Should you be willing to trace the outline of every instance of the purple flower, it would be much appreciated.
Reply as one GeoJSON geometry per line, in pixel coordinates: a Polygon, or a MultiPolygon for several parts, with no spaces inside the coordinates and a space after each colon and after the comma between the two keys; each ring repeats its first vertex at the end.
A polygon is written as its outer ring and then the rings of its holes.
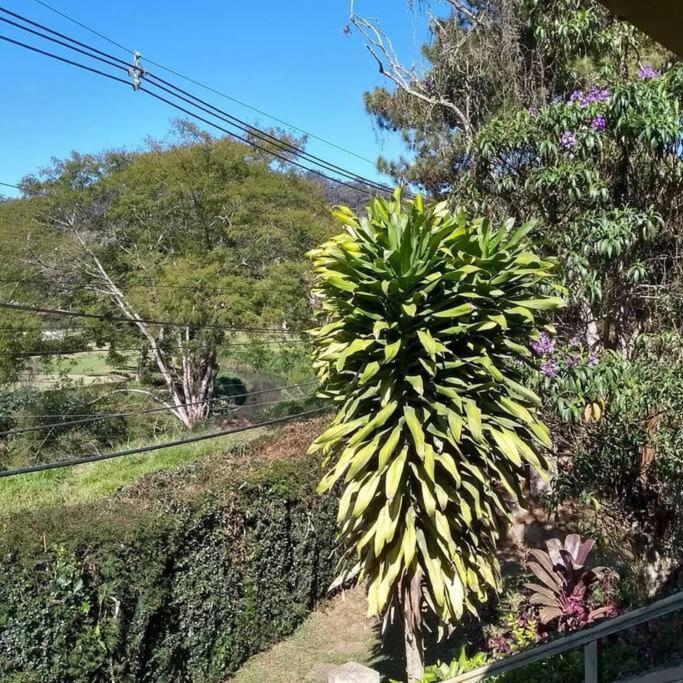
{"type": "Polygon", "coordinates": [[[588,367],[592,367],[596,366],[599,362],[598,354],[595,352],[591,352],[588,359],[588,367]]]}
{"type": "Polygon", "coordinates": [[[581,107],[585,108],[593,104],[598,104],[607,101],[611,95],[610,91],[606,88],[601,88],[594,86],[589,91],[585,92],[581,90],[576,90],[571,93],[569,100],[570,103],[577,104],[581,107]]]}
{"type": "Polygon", "coordinates": [[[548,359],[541,364],[541,372],[547,377],[553,378],[557,375],[559,367],[557,363],[553,359],[548,359]]]}
{"type": "Polygon", "coordinates": [[[538,108],[534,106],[533,106],[528,109],[529,114],[532,118],[536,118],[538,115],[538,108]]]}
{"type": "Polygon", "coordinates": [[[539,339],[531,344],[532,350],[538,355],[549,355],[553,353],[555,348],[555,342],[544,332],[539,334],[539,339]]]}
{"type": "Polygon", "coordinates": [[[575,134],[570,131],[566,131],[562,133],[560,138],[560,142],[563,148],[567,149],[571,149],[575,146],[577,141],[575,134]]]}
{"type": "Polygon", "coordinates": [[[659,76],[659,71],[655,69],[650,65],[646,64],[641,67],[638,72],[638,78],[641,80],[647,80],[655,78],[659,76]]]}
{"type": "Polygon", "coordinates": [[[595,131],[604,131],[606,127],[606,122],[605,117],[601,115],[596,115],[593,119],[591,123],[591,128],[595,131]]]}
{"type": "Polygon", "coordinates": [[[581,343],[579,337],[577,336],[573,336],[570,340],[570,345],[575,347],[580,346],[581,343]]]}
{"type": "Polygon", "coordinates": [[[604,88],[593,87],[587,94],[585,100],[586,104],[584,106],[601,103],[606,101],[610,98],[611,94],[608,89],[604,88]]]}
{"type": "Polygon", "coordinates": [[[568,368],[572,368],[576,366],[578,362],[578,360],[576,356],[568,356],[566,360],[567,369],[568,368]]]}

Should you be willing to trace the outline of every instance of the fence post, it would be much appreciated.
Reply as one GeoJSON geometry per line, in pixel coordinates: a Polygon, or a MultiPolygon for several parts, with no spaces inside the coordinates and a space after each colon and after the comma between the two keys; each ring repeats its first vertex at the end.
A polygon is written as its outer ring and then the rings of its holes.
{"type": "Polygon", "coordinates": [[[600,683],[600,663],[599,640],[594,640],[584,646],[584,683],[600,683]]]}

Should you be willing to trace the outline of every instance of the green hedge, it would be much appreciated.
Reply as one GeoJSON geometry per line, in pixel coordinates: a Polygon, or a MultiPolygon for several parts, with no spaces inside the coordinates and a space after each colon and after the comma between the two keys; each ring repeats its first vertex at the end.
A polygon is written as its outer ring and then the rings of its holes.
{"type": "Polygon", "coordinates": [[[239,476],[212,472],[210,465],[188,467],[176,473],[156,475],[117,497],[96,505],[38,512],[0,521],[0,680],[24,683],[62,681],[223,681],[250,656],[291,632],[323,596],[334,572],[335,501],[315,495],[318,465],[307,457],[243,467],[239,476]]]}

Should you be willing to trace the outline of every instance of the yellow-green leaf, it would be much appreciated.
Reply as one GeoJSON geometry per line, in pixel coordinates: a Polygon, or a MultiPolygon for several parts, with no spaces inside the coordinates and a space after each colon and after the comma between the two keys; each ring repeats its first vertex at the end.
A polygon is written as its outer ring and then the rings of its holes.
{"type": "Polygon", "coordinates": [[[422,345],[429,354],[433,360],[436,356],[436,349],[437,351],[436,343],[429,330],[418,330],[417,334],[420,341],[422,345]]]}
{"type": "Polygon", "coordinates": [[[469,303],[465,303],[458,306],[437,312],[433,314],[434,317],[439,318],[454,318],[469,314],[474,310],[474,306],[469,303]]]}
{"type": "Polygon", "coordinates": [[[385,483],[385,491],[387,498],[393,498],[397,491],[407,458],[408,450],[406,446],[401,452],[398,457],[396,457],[388,468],[385,483]]]}
{"type": "Polygon", "coordinates": [[[397,354],[401,347],[401,340],[396,340],[398,341],[388,344],[384,347],[384,351],[385,361],[391,361],[397,354]]]}
{"type": "Polygon", "coordinates": [[[376,361],[367,364],[361,374],[359,381],[360,384],[363,385],[376,375],[380,368],[380,364],[376,361]]]}
{"type": "Polygon", "coordinates": [[[411,385],[417,394],[418,392],[419,396],[424,394],[424,386],[422,377],[419,375],[413,375],[411,376],[406,376],[406,379],[411,385]]]}
{"type": "Polygon", "coordinates": [[[417,418],[415,410],[412,406],[404,406],[403,413],[412,436],[416,451],[420,457],[424,457],[425,437],[419,421],[417,418]]]}
{"type": "Polygon", "coordinates": [[[393,453],[401,437],[402,424],[399,424],[394,427],[387,440],[380,449],[379,456],[379,468],[381,472],[393,453]]]}
{"type": "Polygon", "coordinates": [[[469,401],[466,402],[464,407],[467,418],[467,422],[468,428],[473,439],[478,442],[482,442],[482,430],[481,411],[475,403],[469,401]]]}

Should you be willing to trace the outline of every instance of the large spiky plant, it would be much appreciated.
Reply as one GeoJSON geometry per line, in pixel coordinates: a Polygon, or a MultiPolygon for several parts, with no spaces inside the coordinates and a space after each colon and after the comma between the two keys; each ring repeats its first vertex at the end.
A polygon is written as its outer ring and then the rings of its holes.
{"type": "Polygon", "coordinates": [[[425,604],[445,623],[458,619],[499,586],[499,570],[495,555],[501,519],[509,515],[511,502],[521,496],[518,481],[526,462],[543,476],[547,466],[537,446],[550,446],[549,433],[534,412],[540,400],[519,381],[529,342],[538,336],[537,313],[561,305],[561,298],[545,295],[553,264],[530,252],[524,241],[530,225],[514,230],[510,222],[495,229],[488,220],[469,221],[464,211],[451,212],[444,203],[426,209],[419,197],[405,205],[398,190],[391,201],[375,198],[362,219],[343,206],[333,212],[346,231],[311,252],[325,324],[314,334],[316,367],[322,391],[339,409],[332,423],[311,448],[322,451],[331,467],[319,486],[323,492],[341,482],[342,492],[339,508],[340,540],[346,550],[340,581],[356,577],[367,582],[369,616],[400,610],[405,628],[409,680],[417,678],[422,670],[421,611],[425,604]]]}

